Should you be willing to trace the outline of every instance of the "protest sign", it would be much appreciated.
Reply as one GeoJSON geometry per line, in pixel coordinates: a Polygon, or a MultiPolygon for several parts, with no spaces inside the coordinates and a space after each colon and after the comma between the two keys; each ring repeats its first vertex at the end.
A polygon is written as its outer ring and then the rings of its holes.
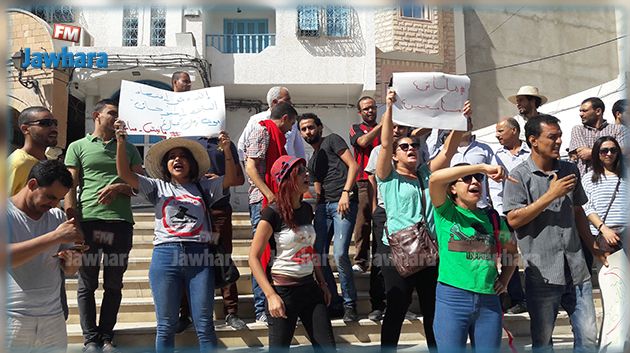
{"type": "Polygon", "coordinates": [[[160,89],[146,85],[123,80],[121,84],[119,108],[119,118],[125,121],[127,133],[131,135],[154,135],[170,137],[183,136],[216,136],[225,128],[225,107],[224,90],[222,86],[183,92],[174,92],[160,89]]]}
{"type": "Polygon", "coordinates": [[[601,331],[600,344],[600,352],[622,352],[630,344],[629,340],[630,324],[630,307],[628,303],[630,299],[630,283],[628,283],[629,276],[628,269],[629,265],[628,258],[622,249],[607,257],[608,266],[600,269],[598,277],[602,300],[604,314],[601,331]]]}
{"type": "Polygon", "coordinates": [[[467,76],[455,75],[450,75],[438,72],[410,72],[406,73],[393,73],[393,87],[397,96],[392,111],[394,123],[415,127],[434,128],[463,131],[467,130],[467,120],[462,114],[464,103],[468,99],[470,80],[467,76]]]}

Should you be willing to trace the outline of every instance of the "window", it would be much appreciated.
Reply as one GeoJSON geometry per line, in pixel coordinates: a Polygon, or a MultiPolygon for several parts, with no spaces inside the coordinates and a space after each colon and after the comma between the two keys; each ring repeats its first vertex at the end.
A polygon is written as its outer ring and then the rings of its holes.
{"type": "Polygon", "coordinates": [[[151,46],[165,46],[166,22],[166,8],[162,7],[151,7],[151,46]]]}
{"type": "Polygon", "coordinates": [[[352,36],[352,8],[343,6],[328,6],[324,7],[314,6],[298,6],[298,35],[305,37],[316,37],[321,35],[325,35],[329,37],[338,37],[340,38],[352,36]]]}
{"type": "Polygon", "coordinates": [[[430,12],[429,7],[425,5],[411,4],[405,4],[407,5],[402,5],[400,11],[400,15],[403,17],[413,18],[417,19],[430,20],[430,12]]]}
{"type": "Polygon", "coordinates": [[[34,6],[31,8],[31,12],[45,21],[51,24],[56,23],[70,23],[74,22],[74,9],[70,6],[65,6],[60,5],[56,6],[34,6]]]}
{"type": "Polygon", "coordinates": [[[259,53],[264,49],[270,45],[270,37],[268,31],[268,19],[224,19],[224,47],[218,49],[225,53],[259,53]]]}
{"type": "Polygon", "coordinates": [[[123,10],[123,31],[122,46],[138,46],[138,7],[125,7],[123,10]]]}
{"type": "Polygon", "coordinates": [[[298,35],[303,36],[311,37],[315,37],[319,35],[320,23],[319,6],[298,6],[298,35]]]}

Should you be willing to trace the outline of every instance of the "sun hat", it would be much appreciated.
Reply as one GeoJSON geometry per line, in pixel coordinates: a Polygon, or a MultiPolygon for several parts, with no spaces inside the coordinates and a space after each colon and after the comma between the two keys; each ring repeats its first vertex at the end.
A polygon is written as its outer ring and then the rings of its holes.
{"type": "Polygon", "coordinates": [[[538,88],[533,86],[521,86],[516,94],[507,98],[511,103],[516,104],[517,104],[517,99],[516,101],[517,96],[532,96],[537,97],[541,99],[541,105],[546,103],[548,99],[547,98],[547,97],[540,94],[538,88]]]}
{"type": "Polygon", "coordinates": [[[162,179],[164,178],[161,167],[161,162],[165,154],[174,148],[185,148],[189,150],[196,161],[198,165],[199,173],[198,178],[200,178],[206,174],[211,165],[210,159],[206,150],[199,142],[182,137],[171,138],[165,139],[151,146],[148,151],[145,160],[145,169],[150,177],[162,179]]]}
{"type": "Polygon", "coordinates": [[[294,157],[286,155],[283,155],[274,162],[271,169],[271,174],[275,179],[278,184],[280,184],[288,174],[289,170],[298,162],[306,163],[303,158],[294,157]]]}

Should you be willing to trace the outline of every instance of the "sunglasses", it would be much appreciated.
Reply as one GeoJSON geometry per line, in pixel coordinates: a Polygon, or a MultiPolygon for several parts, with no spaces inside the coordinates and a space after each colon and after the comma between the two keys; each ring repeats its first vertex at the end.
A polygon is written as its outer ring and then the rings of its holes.
{"type": "Polygon", "coordinates": [[[609,153],[612,154],[616,154],[620,151],[615,147],[611,147],[613,148],[601,148],[599,152],[600,155],[608,155],[609,153]]]}
{"type": "Polygon", "coordinates": [[[38,125],[44,127],[58,126],[58,120],[50,118],[46,118],[44,119],[36,120],[24,123],[27,125],[38,125]]]}
{"type": "Polygon", "coordinates": [[[419,148],[420,144],[416,142],[412,142],[414,143],[401,143],[397,146],[404,152],[406,152],[408,151],[410,147],[412,147],[416,150],[419,148]]]}
{"type": "Polygon", "coordinates": [[[484,174],[480,173],[477,173],[473,174],[467,175],[461,178],[461,182],[462,181],[465,183],[471,183],[474,176],[475,180],[476,180],[480,182],[483,180],[484,176],[484,174]]]}

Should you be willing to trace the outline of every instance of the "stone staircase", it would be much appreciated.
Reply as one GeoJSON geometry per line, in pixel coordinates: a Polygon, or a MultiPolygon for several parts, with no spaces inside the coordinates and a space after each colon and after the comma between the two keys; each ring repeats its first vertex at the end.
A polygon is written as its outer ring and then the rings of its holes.
{"type": "MultiPolygon", "coordinates": [[[[122,349],[127,348],[134,352],[153,351],[155,336],[155,311],[148,278],[148,270],[151,261],[154,214],[147,212],[136,212],[134,216],[135,220],[133,249],[130,254],[129,265],[124,277],[123,297],[115,330],[115,343],[122,349]]],[[[218,340],[221,347],[232,349],[262,347],[268,345],[267,326],[254,322],[253,297],[251,286],[251,273],[247,264],[247,256],[251,239],[251,228],[248,213],[234,213],[233,218],[233,258],[240,271],[241,276],[237,283],[239,294],[239,316],[248,324],[246,329],[237,331],[224,324],[223,299],[218,290],[215,294],[215,323],[218,340]]],[[[333,320],[333,327],[337,343],[341,346],[379,346],[381,325],[366,318],[371,309],[369,298],[369,274],[355,274],[355,282],[358,293],[357,309],[361,319],[357,322],[347,324],[339,319],[333,320]]],[[[68,341],[71,351],[80,351],[83,342],[76,299],[77,295],[77,278],[72,278],[65,281],[69,307],[69,317],[67,321],[68,341]]],[[[418,320],[404,320],[400,342],[421,349],[426,348],[421,316],[418,320]]],[[[530,330],[528,314],[505,315],[505,325],[515,337],[519,338],[527,344],[530,330]]],[[[189,329],[176,337],[176,347],[196,347],[197,341],[193,328],[189,329]]],[[[558,317],[554,334],[565,336],[571,334],[568,316],[565,312],[561,312],[558,317]]],[[[300,345],[309,344],[308,338],[302,326],[298,325],[293,342],[300,345]]],[[[598,288],[594,292],[599,321],[601,321],[601,301],[598,288]]],[[[409,310],[420,313],[416,294],[409,310]]],[[[103,291],[100,286],[96,293],[98,314],[103,291]]],[[[350,256],[354,256],[354,242],[350,247],[350,256]]]]}

